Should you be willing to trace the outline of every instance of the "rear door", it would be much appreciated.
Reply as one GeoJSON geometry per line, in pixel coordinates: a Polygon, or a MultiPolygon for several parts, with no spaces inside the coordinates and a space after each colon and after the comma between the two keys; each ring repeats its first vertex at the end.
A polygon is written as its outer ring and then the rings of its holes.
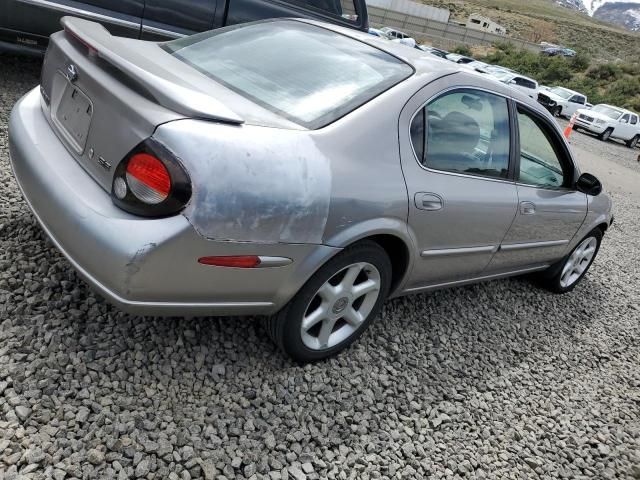
{"type": "Polygon", "coordinates": [[[617,138],[628,140],[632,138],[636,135],[636,130],[635,126],[631,124],[631,116],[628,112],[620,118],[619,123],[615,127],[613,135],[617,138]]]}
{"type": "Polygon", "coordinates": [[[543,116],[519,104],[515,113],[519,135],[518,162],[516,169],[518,208],[513,224],[509,230],[490,266],[491,271],[510,270],[517,267],[532,266],[551,263],[563,257],[569,243],[584,221],[587,211],[587,199],[585,194],[577,191],[573,186],[576,171],[568,150],[557,131],[543,116]]]}
{"type": "Polygon", "coordinates": [[[505,97],[474,88],[445,90],[451,82],[449,77],[433,83],[411,99],[401,114],[400,123],[401,160],[409,195],[409,224],[416,238],[418,259],[413,270],[409,288],[415,289],[471,279],[481,276],[499,246],[515,215],[517,200],[515,183],[509,179],[510,153],[511,149],[508,101],[505,97]],[[444,92],[429,100],[437,91],[444,92]]]}
{"type": "Polygon", "coordinates": [[[145,40],[164,40],[176,38],[212,29],[218,6],[224,11],[224,0],[146,0],[141,38],[145,40]]]}
{"type": "Polygon", "coordinates": [[[135,38],[139,38],[144,4],[144,0],[85,0],[81,1],[63,0],[2,0],[5,18],[0,19],[0,39],[36,48],[45,49],[48,42],[48,38],[52,33],[61,30],[60,18],[67,15],[83,18],[101,23],[114,35],[135,38]]]}

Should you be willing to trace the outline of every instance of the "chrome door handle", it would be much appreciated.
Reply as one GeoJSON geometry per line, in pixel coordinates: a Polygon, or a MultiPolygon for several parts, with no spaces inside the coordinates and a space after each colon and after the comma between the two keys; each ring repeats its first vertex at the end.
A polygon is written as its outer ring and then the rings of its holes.
{"type": "Polygon", "coordinates": [[[443,209],[443,199],[439,195],[430,193],[418,192],[414,198],[416,207],[419,209],[429,211],[435,211],[443,209]]]}
{"type": "Polygon", "coordinates": [[[526,215],[531,215],[535,214],[536,209],[534,203],[528,201],[524,201],[520,203],[520,210],[521,214],[526,215]]]}

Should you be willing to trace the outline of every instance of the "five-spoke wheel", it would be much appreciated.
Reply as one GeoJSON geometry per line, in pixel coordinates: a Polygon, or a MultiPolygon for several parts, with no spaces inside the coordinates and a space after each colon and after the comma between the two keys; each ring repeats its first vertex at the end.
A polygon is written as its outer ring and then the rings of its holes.
{"type": "Polygon", "coordinates": [[[296,360],[304,362],[319,360],[334,355],[345,348],[361,335],[371,321],[377,316],[388,293],[392,271],[390,261],[386,253],[376,242],[365,241],[346,249],[331,260],[312,276],[294,298],[275,316],[270,319],[268,329],[270,336],[285,352],[296,360]]]}
{"type": "Polygon", "coordinates": [[[572,290],[584,276],[593,262],[598,252],[603,234],[600,229],[595,229],[582,239],[574,249],[564,259],[552,266],[545,272],[541,276],[542,285],[552,291],[559,293],[564,293],[572,290]]]}
{"type": "Polygon", "coordinates": [[[301,324],[301,335],[304,343],[309,349],[317,350],[330,348],[340,343],[354,333],[362,324],[372,311],[380,294],[381,279],[379,271],[374,265],[364,262],[357,262],[346,267],[324,283],[310,302],[301,324]]]}

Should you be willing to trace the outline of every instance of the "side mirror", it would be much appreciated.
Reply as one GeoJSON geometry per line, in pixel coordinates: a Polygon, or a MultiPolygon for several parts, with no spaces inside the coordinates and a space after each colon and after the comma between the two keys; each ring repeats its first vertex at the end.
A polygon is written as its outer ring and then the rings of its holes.
{"type": "Polygon", "coordinates": [[[591,196],[596,196],[601,193],[603,188],[601,183],[598,178],[591,174],[587,173],[583,173],[579,178],[576,183],[576,189],[581,192],[591,196]]]}

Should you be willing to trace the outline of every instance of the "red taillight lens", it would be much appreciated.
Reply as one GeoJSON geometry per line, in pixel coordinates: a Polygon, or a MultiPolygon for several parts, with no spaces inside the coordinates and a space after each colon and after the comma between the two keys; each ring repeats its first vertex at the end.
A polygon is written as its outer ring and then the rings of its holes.
{"type": "Polygon", "coordinates": [[[114,174],[112,186],[112,199],[114,203],[124,210],[137,215],[148,217],[160,217],[172,215],[183,209],[187,204],[191,196],[191,180],[179,159],[163,145],[150,137],[138,145],[117,165],[114,174]]]}
{"type": "Polygon", "coordinates": [[[208,257],[202,257],[198,259],[198,262],[205,265],[224,267],[247,268],[254,268],[260,265],[261,262],[259,256],[210,256],[208,257]]]}
{"type": "Polygon", "coordinates": [[[168,196],[171,190],[171,179],[168,170],[159,159],[147,153],[137,153],[131,157],[127,165],[126,172],[127,183],[132,192],[137,198],[145,203],[152,204],[157,204],[165,200],[168,196]]]}

